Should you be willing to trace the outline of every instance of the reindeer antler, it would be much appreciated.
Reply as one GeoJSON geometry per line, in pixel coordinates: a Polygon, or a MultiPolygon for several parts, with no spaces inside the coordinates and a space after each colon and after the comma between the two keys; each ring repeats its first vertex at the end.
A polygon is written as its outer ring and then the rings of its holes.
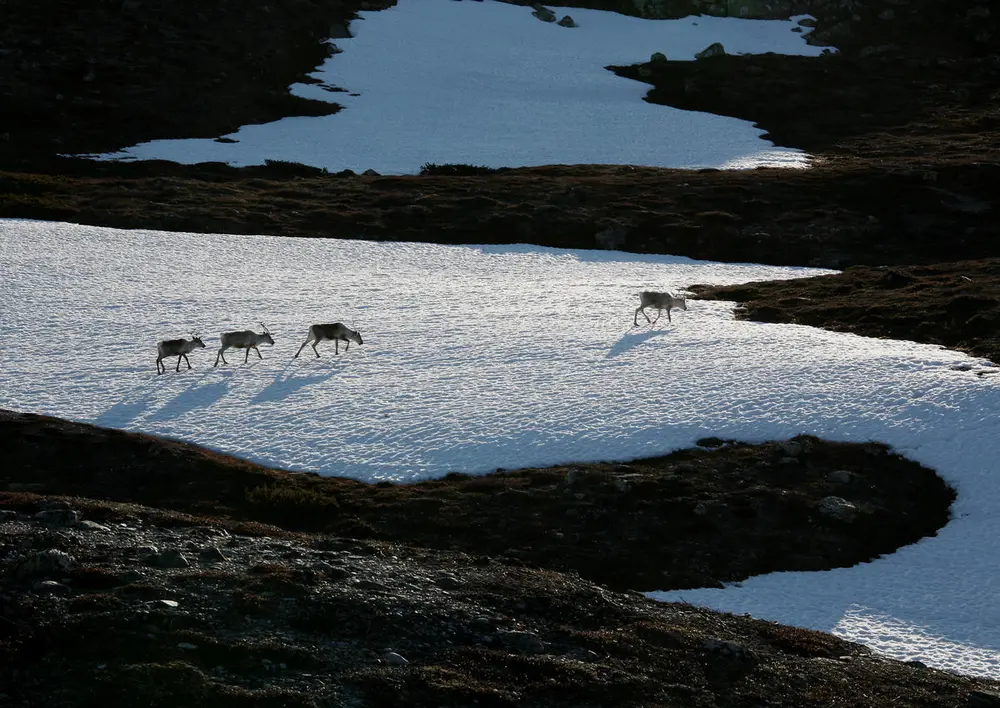
{"type": "Polygon", "coordinates": [[[266,325],[262,322],[260,322],[265,332],[265,333],[270,334],[270,333],[266,325]]]}

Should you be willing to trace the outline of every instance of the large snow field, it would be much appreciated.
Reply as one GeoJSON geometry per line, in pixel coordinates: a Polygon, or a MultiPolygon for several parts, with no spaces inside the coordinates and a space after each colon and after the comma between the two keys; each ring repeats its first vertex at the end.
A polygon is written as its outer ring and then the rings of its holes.
{"type": "Polygon", "coordinates": [[[217,143],[213,138],[151,141],[103,157],[117,159],[162,159],[185,163],[217,161],[238,165],[262,164],[267,159],[292,161],[334,170],[372,168],[383,174],[415,174],[424,163],[467,163],[500,168],[554,164],[628,164],[683,168],[749,168],[759,166],[806,167],[809,157],[798,150],[775,147],[748,121],[650,104],[642,100],[651,86],[618,77],[603,67],[648,61],[653,52],[663,52],[669,59],[688,60],[711,43],[720,41],[730,54],[771,52],[815,56],[823,50],[807,44],[795,21],[766,21],[700,16],[676,20],[647,20],[599,10],[555,8],[560,16],[570,14],[580,27],[568,28],[535,19],[530,8],[493,1],[401,0],[396,8],[364,13],[349,26],[354,38],[335,40],[342,52],[327,60],[312,76],[321,83],[292,85],[295,95],[342,104],[343,110],[332,116],[287,118],[270,124],[246,126],[226,137],[238,143],[217,143]],[[330,93],[330,86],[348,91],[330,93]]]}
{"type": "Polygon", "coordinates": [[[996,378],[952,368],[983,363],[938,347],[834,333],[808,327],[735,321],[730,303],[691,300],[690,308],[653,328],[631,324],[639,289],[807,276],[824,271],[698,261],[677,257],[519,246],[461,246],[130,231],[7,219],[0,223],[0,407],[180,438],[267,464],[367,480],[415,481],[458,471],[473,472],[575,461],[624,460],[670,452],[709,434],[758,442],[806,433],[847,441],[878,440],[939,471],[958,491],[953,520],[937,535],[870,564],[822,573],[778,573],[721,591],[686,591],[663,596],[837,633],[899,657],[919,659],[931,665],[1000,678],[1000,606],[995,602],[1000,556],[991,550],[1000,533],[997,416],[1000,400],[996,378]],[[229,365],[212,369],[220,331],[255,327],[263,320],[277,341],[244,366],[242,352],[229,350],[229,365]],[[194,369],[155,374],[155,341],[194,331],[201,332],[209,347],[189,355],[194,369]],[[365,340],[335,357],[331,342],[292,360],[311,323],[355,322],[365,340]]]}

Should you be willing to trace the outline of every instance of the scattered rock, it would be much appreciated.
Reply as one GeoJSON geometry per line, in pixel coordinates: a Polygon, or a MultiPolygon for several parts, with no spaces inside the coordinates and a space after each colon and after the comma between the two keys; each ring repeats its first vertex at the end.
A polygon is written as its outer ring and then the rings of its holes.
{"type": "Polygon", "coordinates": [[[817,504],[816,508],[819,513],[828,518],[848,523],[854,521],[857,516],[858,511],[856,506],[850,502],[840,497],[834,496],[828,496],[820,500],[817,504]]]}
{"type": "Polygon", "coordinates": [[[79,519],[78,513],[73,509],[49,509],[38,512],[33,516],[36,520],[46,524],[64,526],[73,525],[77,523],[79,519]]]}
{"type": "Polygon", "coordinates": [[[70,588],[63,584],[52,580],[45,580],[35,584],[34,587],[38,592],[45,594],[58,595],[67,594],[70,590],[70,588]]]}
{"type": "Polygon", "coordinates": [[[727,55],[724,47],[719,41],[711,44],[701,51],[695,54],[695,58],[701,60],[719,56],[727,55]]]}
{"type": "Polygon", "coordinates": [[[146,561],[147,565],[163,568],[185,568],[190,566],[190,563],[184,555],[175,549],[169,549],[162,552],[155,552],[147,556],[146,561]]]}
{"type": "Polygon", "coordinates": [[[227,560],[227,558],[223,552],[216,546],[209,546],[201,549],[199,552],[199,557],[203,560],[209,562],[223,562],[227,560]]]}
{"type": "Polygon", "coordinates": [[[532,4],[533,9],[532,15],[544,22],[551,23],[556,22],[557,18],[556,14],[551,9],[539,4],[532,4]]]}
{"type": "Polygon", "coordinates": [[[667,63],[668,60],[665,54],[661,52],[654,52],[650,57],[649,62],[653,64],[660,64],[667,63]]]}
{"type": "Polygon", "coordinates": [[[63,575],[72,569],[75,564],[75,559],[65,552],[54,549],[47,549],[29,557],[16,566],[14,573],[16,577],[23,579],[38,577],[42,578],[63,575]]]}
{"type": "Polygon", "coordinates": [[[81,520],[76,524],[78,528],[89,531],[102,532],[110,532],[111,529],[107,526],[88,520],[81,520]]]}
{"type": "Polygon", "coordinates": [[[498,636],[501,642],[505,647],[525,653],[534,654],[539,654],[545,651],[546,645],[536,633],[524,631],[501,631],[498,636]]]}
{"type": "Polygon", "coordinates": [[[0,523],[17,520],[18,515],[16,512],[9,510],[0,510],[0,523]]]}
{"type": "Polygon", "coordinates": [[[394,666],[404,666],[410,663],[408,660],[398,653],[390,651],[383,655],[382,659],[386,664],[394,666]]]}
{"type": "Polygon", "coordinates": [[[779,444],[786,456],[795,458],[800,456],[803,451],[803,446],[800,442],[792,440],[787,440],[779,444]]]}
{"type": "Polygon", "coordinates": [[[709,638],[702,645],[703,649],[710,654],[730,658],[747,663],[754,663],[758,660],[756,654],[750,649],[740,643],[714,638],[709,638]]]}
{"type": "Polygon", "coordinates": [[[371,168],[365,170],[362,174],[362,175],[367,176],[380,176],[380,173],[379,173],[375,170],[371,168]]]}
{"type": "Polygon", "coordinates": [[[559,20],[557,24],[562,27],[575,28],[579,26],[570,15],[565,15],[559,20]]]}
{"type": "Polygon", "coordinates": [[[827,474],[826,480],[835,484],[848,484],[852,481],[854,476],[853,473],[847,470],[833,470],[827,474]]]}

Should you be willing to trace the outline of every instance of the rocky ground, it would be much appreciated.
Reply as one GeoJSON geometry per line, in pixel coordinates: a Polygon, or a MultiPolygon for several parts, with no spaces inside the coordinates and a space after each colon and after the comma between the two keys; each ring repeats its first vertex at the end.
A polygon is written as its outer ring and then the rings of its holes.
{"type": "MultiPolygon", "coordinates": [[[[3,411],[0,432],[6,464],[0,471],[0,706],[164,705],[743,706],[831,705],[998,706],[1000,686],[884,659],[827,635],[645,599],[633,591],[715,585],[774,570],[829,568],[867,560],[933,533],[946,522],[953,493],[936,475],[878,446],[836,445],[809,437],[755,446],[717,439],[661,459],[519,471],[396,487],[269,471],[186,445],[3,411]]],[[[813,12],[812,40],[841,50],[820,58],[722,56],[696,62],[654,62],[608,69],[650,85],[649,101],[754,120],[775,142],[817,155],[809,171],[689,172],[615,166],[563,166],[495,171],[439,166],[414,177],[339,174],[283,163],[239,170],[222,165],[110,164],[61,157],[67,153],[107,151],[152,138],[221,135],[248,123],[336,111],[335,105],[290,98],[285,91],[328,55],[321,40],[339,35],[355,11],[391,4],[388,0],[283,0],[246,4],[220,0],[4,0],[0,25],[0,216],[188,231],[613,248],[723,260],[848,268],[843,273],[814,279],[697,290],[698,296],[741,301],[740,316],[932,342],[998,361],[1000,286],[996,191],[1000,117],[999,11],[974,0],[808,0],[747,6],[813,12]]],[[[682,15],[703,1],[587,0],[586,6],[682,15]]]]}
{"type": "Polygon", "coordinates": [[[646,599],[628,587],[682,588],[735,580],[766,570],[819,568],[856,563],[932,533],[946,521],[953,493],[934,473],[873,444],[835,445],[808,438],[756,446],[706,439],[701,449],[632,464],[517,471],[479,479],[460,476],[404,487],[365,484],[270,470],[180,443],[25,414],[2,413],[0,434],[8,461],[0,475],[0,562],[0,699],[9,706],[187,705],[264,706],[748,706],[827,705],[1000,706],[999,685],[874,656],[869,650],[826,634],[646,599]]]}

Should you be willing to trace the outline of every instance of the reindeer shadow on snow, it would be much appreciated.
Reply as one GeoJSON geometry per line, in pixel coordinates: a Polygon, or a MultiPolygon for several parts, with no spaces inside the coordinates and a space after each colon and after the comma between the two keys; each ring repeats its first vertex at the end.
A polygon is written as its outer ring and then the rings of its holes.
{"type": "MultiPolygon", "coordinates": [[[[219,381],[216,374],[215,380],[203,385],[196,384],[186,388],[147,418],[152,421],[165,419],[178,418],[193,411],[210,407],[223,398],[228,390],[230,382],[230,376],[226,376],[219,381]]],[[[199,381],[203,381],[211,375],[207,373],[200,376],[199,381]]]]}
{"type": "Polygon", "coordinates": [[[614,358],[630,350],[655,337],[662,336],[669,334],[669,330],[655,329],[648,329],[639,331],[628,331],[623,334],[619,340],[612,345],[607,354],[608,358],[614,358]]]}
{"type": "Polygon", "coordinates": [[[301,370],[288,365],[263,389],[251,399],[250,404],[256,404],[280,401],[286,398],[293,393],[311,385],[325,382],[340,372],[344,367],[336,363],[332,366],[326,366],[322,371],[311,373],[297,373],[301,370]]]}

